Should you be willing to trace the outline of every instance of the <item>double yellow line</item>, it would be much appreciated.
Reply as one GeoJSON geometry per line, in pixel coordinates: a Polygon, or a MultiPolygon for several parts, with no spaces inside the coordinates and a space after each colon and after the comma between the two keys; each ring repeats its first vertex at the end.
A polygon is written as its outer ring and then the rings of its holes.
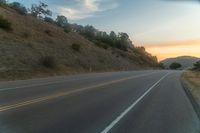
{"type": "Polygon", "coordinates": [[[154,73],[156,72],[154,72],[149,74],[144,74],[136,76],[131,76],[129,77],[116,80],[103,83],[96,85],[91,86],[78,89],[66,92],[63,92],[52,95],[39,98],[38,98],[31,100],[27,101],[14,104],[2,106],[0,106],[0,112],[8,111],[9,110],[14,109],[25,106],[41,102],[46,101],[60,97],[66,96],[72,94],[73,94],[84,91],[89,90],[91,89],[100,87],[112,84],[119,82],[126,81],[124,80],[129,80],[135,78],[141,77],[153,74],[154,73]]]}

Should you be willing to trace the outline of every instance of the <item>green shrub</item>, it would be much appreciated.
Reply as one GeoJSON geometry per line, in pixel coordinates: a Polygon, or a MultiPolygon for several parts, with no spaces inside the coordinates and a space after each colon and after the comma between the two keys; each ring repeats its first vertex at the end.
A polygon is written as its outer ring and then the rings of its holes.
{"type": "Polygon", "coordinates": [[[8,31],[12,30],[11,25],[11,23],[6,19],[1,16],[0,17],[0,28],[4,29],[4,30],[8,31]]]}
{"type": "Polygon", "coordinates": [[[40,62],[41,65],[47,68],[52,68],[50,69],[55,68],[57,67],[57,65],[55,59],[53,56],[43,56],[45,57],[41,57],[40,62]]]}
{"type": "Polygon", "coordinates": [[[181,68],[182,66],[180,63],[174,62],[169,66],[171,70],[172,69],[175,70],[181,68]]]}
{"type": "Polygon", "coordinates": [[[73,43],[75,44],[71,44],[73,45],[71,46],[73,50],[78,51],[80,51],[81,46],[79,45],[81,44],[73,43]]]}

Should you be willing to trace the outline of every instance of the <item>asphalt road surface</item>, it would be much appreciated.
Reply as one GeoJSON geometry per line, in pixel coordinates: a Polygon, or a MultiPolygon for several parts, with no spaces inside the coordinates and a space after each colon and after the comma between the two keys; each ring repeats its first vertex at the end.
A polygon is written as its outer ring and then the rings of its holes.
{"type": "Polygon", "coordinates": [[[139,71],[119,72],[101,73],[80,75],[74,76],[39,79],[14,81],[10,82],[0,82],[0,133],[200,133],[200,123],[192,105],[183,88],[180,82],[181,71],[152,71],[139,71]]]}

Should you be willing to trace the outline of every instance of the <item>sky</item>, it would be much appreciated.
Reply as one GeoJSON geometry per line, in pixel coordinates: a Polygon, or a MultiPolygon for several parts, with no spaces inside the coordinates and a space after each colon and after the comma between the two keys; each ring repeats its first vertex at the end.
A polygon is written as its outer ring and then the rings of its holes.
{"type": "MultiPolygon", "coordinates": [[[[39,0],[48,4],[50,9],[54,12],[54,16],[59,15],[65,15],[71,23],[77,23],[83,25],[92,25],[98,29],[104,31],[110,32],[112,29],[116,32],[124,32],[128,33],[135,46],[145,46],[146,50],[152,54],[157,56],[160,61],[166,58],[179,56],[183,55],[187,55],[200,57],[200,0],[133,0],[39,0]]],[[[34,3],[38,3],[38,0],[14,0],[23,4],[28,7],[34,3]]],[[[10,0],[11,3],[13,0],[10,0]]]]}

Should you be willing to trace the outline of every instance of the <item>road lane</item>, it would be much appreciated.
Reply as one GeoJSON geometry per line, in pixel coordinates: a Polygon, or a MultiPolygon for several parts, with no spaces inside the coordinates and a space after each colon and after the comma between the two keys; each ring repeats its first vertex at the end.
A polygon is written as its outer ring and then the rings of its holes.
{"type": "Polygon", "coordinates": [[[132,133],[136,132],[143,133],[200,133],[200,125],[199,120],[192,106],[181,85],[180,80],[181,72],[177,72],[170,75],[153,89],[134,109],[130,111],[128,115],[121,120],[116,127],[111,130],[110,133],[128,133],[132,132],[132,133]]]}
{"type": "MultiPolygon", "coordinates": [[[[22,107],[0,112],[0,131],[3,133],[53,133],[57,132],[62,133],[100,133],[114,120],[135,101],[140,97],[152,86],[170,71],[157,71],[154,74],[126,80],[122,82],[118,82],[104,86],[100,86],[96,88],[83,91],[69,95],[45,101],[22,107]]],[[[198,126],[199,122],[191,105],[180,85],[179,86],[178,76],[169,76],[160,83],[142,100],[123,118],[119,122],[117,125],[112,128],[110,132],[122,133],[136,132],[147,133],[153,131],[156,133],[160,131],[164,132],[177,133],[173,131],[189,131],[192,127],[194,131],[198,131],[198,126]],[[174,126],[178,123],[181,116],[183,119],[183,126],[179,130],[174,126]],[[175,119],[177,117],[177,121],[170,121],[169,116],[175,119]],[[168,127],[173,128],[163,131],[162,128],[166,129],[166,122],[168,127]],[[158,102],[166,101],[164,105],[158,102]],[[152,125],[152,129],[150,130],[148,125],[152,125]],[[174,107],[180,104],[182,106],[174,107]],[[176,112],[185,112],[179,114],[176,112]],[[169,82],[169,88],[167,87],[169,82]],[[166,107],[166,111],[162,111],[165,109],[166,107]],[[173,113],[175,109],[176,113],[173,113]],[[158,113],[159,117],[156,114],[158,113]]],[[[125,77],[130,76],[127,72],[125,77]]],[[[8,94],[13,91],[9,91],[5,93],[8,94]]],[[[147,72],[142,72],[139,74],[143,74],[147,72]]]]}
{"type": "Polygon", "coordinates": [[[154,84],[146,91],[135,101],[126,109],[113,121],[100,133],[107,133],[117,125],[119,121],[129,113],[141,100],[143,100],[144,97],[150,93],[150,91],[160,83],[163,79],[167,77],[170,73],[168,73],[162,77],[154,84]]]}
{"type": "MultiPolygon", "coordinates": [[[[54,95],[58,95],[62,93],[65,93],[69,91],[72,91],[83,88],[90,88],[107,83],[111,83],[110,82],[128,78],[128,77],[132,77],[134,78],[138,76],[145,76],[156,72],[151,72],[141,71],[139,72],[130,72],[118,73],[106,74],[108,73],[97,75],[89,75],[89,78],[86,74],[86,76],[84,79],[82,76],[66,80],[60,79],[58,81],[57,77],[54,81],[51,79],[52,81],[50,85],[49,81],[41,83],[41,82],[38,83],[32,82],[26,85],[29,87],[24,87],[24,85],[19,85],[19,83],[14,83],[19,86],[13,88],[8,86],[4,88],[1,88],[0,95],[0,106],[6,105],[9,104],[19,103],[25,101],[29,101],[33,99],[37,99],[43,97],[54,95]]],[[[10,85],[13,86],[13,85],[14,84],[10,85]]],[[[26,82],[28,81],[23,81],[26,82]]]]}

